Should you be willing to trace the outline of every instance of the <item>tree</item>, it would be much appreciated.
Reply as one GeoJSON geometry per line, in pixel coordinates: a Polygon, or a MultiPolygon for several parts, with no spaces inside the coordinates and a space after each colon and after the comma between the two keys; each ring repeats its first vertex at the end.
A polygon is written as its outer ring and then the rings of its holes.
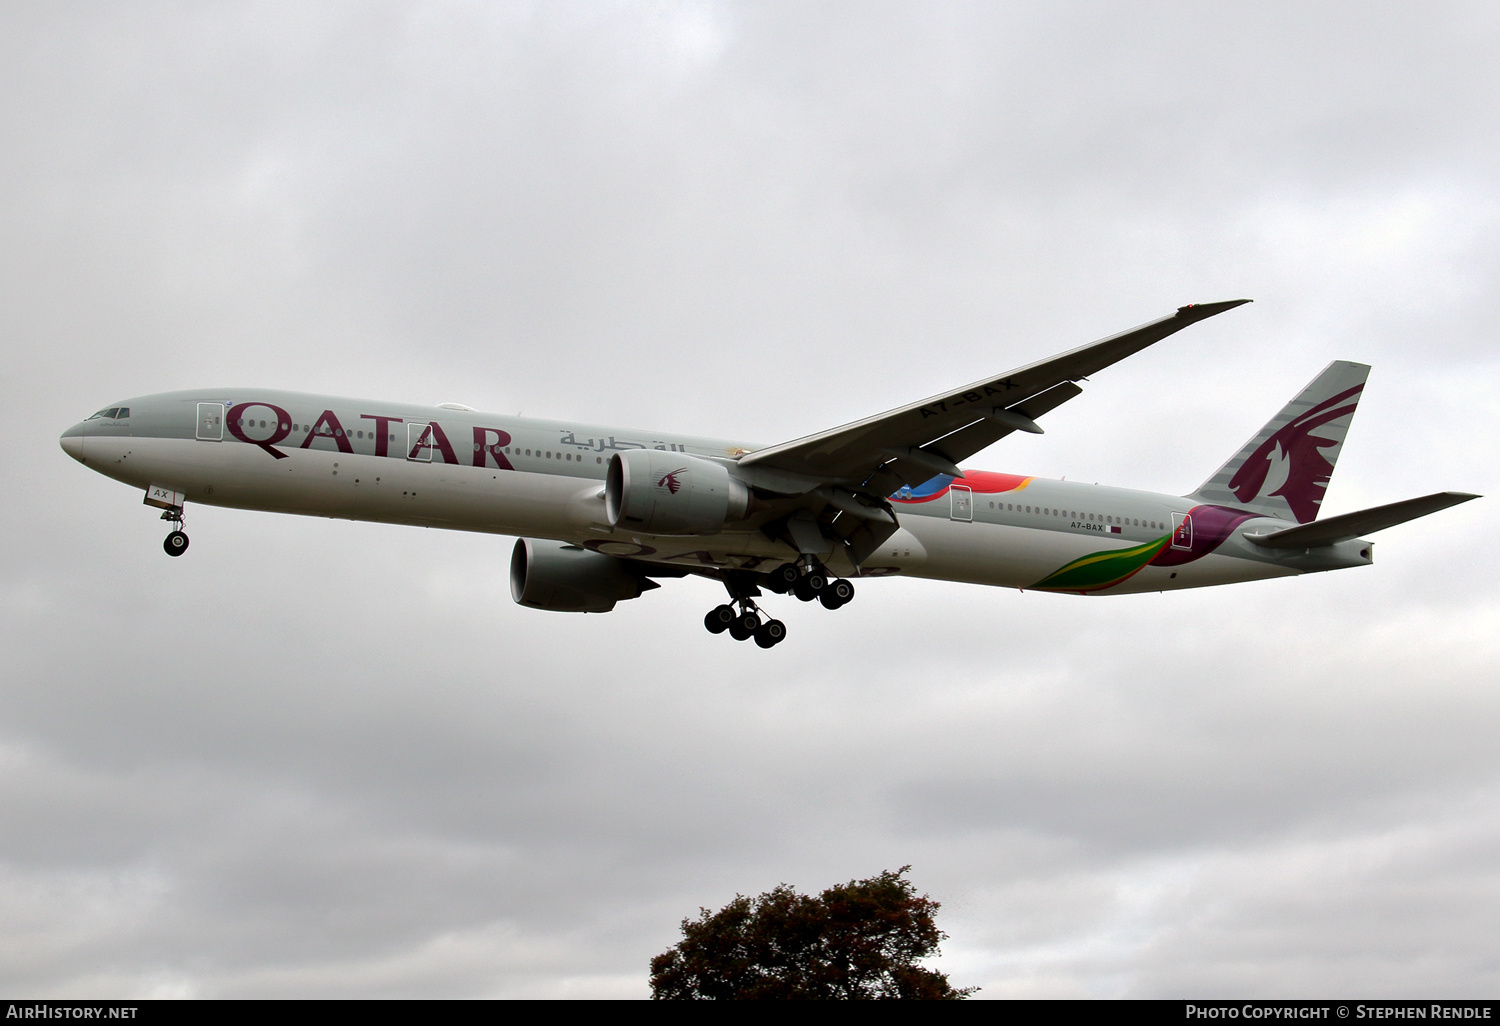
{"type": "Polygon", "coordinates": [[[653,999],[964,999],[977,988],[954,989],[945,974],[917,965],[918,960],[934,955],[945,936],[933,922],[940,903],[917,893],[905,876],[910,866],[898,870],[832,887],[815,897],[800,894],[785,883],[753,899],[740,895],[716,913],[702,907],[698,919],[681,921],[683,940],[650,962],[653,999]]]}

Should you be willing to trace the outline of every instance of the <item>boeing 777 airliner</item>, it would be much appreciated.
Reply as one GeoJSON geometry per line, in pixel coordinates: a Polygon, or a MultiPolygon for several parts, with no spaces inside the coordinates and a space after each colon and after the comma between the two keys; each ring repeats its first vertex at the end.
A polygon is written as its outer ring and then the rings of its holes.
{"type": "Polygon", "coordinates": [[[1132,593],[1198,587],[1368,565],[1373,547],[1360,537],[1478,496],[1448,491],[1318,521],[1318,511],[1370,368],[1334,361],[1194,493],[1180,496],[960,468],[958,464],[1014,431],[1040,433],[1039,419],[1082,392],[1077,382],[1202,319],[1248,300],[1182,306],[1172,315],[1077,349],[854,423],[772,446],[487,414],[456,404],[428,407],[249,388],[172,392],[119,401],[64,432],[60,445],[80,463],[139,489],[172,527],[163,547],[174,557],[188,549],[183,517],[188,503],[516,535],[509,576],[515,602],[543,610],[605,612],[670,578],[695,574],[721,580],[731,600],[706,614],[706,628],[769,648],[785,638],[785,624],[762,614],[755,601],[765,590],[838,609],[855,595],[851,579],[903,575],[1080,595],[1132,593]]]}

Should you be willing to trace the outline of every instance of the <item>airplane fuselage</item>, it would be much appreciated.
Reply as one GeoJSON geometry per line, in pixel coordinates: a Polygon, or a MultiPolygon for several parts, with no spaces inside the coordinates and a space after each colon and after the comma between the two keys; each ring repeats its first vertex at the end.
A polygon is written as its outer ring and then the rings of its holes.
{"type": "MultiPolygon", "coordinates": [[[[503,416],[459,408],[406,405],[258,389],[163,393],[131,399],[68,430],[61,440],[65,450],[88,467],[127,484],[157,492],[155,504],[168,508],[190,503],[548,539],[642,562],[702,572],[711,569],[766,570],[799,557],[786,541],[762,531],[753,516],[711,534],[661,535],[611,525],[605,509],[604,483],[611,455],[640,448],[683,454],[731,466],[758,446],[708,438],[503,416]]],[[[1225,584],[1371,563],[1369,541],[1352,541],[1313,550],[1263,548],[1245,537],[1287,522],[1227,505],[1204,505],[1172,495],[967,469],[961,479],[944,474],[889,496],[901,527],[856,567],[838,550],[827,553],[827,568],[842,576],[905,575],[996,586],[1084,594],[1120,594],[1225,584]]]]}

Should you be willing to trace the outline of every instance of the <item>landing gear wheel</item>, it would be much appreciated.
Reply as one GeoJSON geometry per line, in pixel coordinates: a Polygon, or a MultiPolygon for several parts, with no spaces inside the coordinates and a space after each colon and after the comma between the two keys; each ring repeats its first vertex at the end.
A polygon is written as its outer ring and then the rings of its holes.
{"type": "Polygon", "coordinates": [[[794,564],[788,563],[779,567],[768,575],[770,579],[769,585],[773,591],[783,594],[795,588],[801,577],[800,569],[794,564]]]}
{"type": "Polygon", "coordinates": [[[822,590],[818,595],[818,599],[826,609],[833,610],[840,608],[844,603],[839,597],[834,588],[830,587],[822,590]]]}
{"type": "Polygon", "coordinates": [[[175,557],[181,555],[187,550],[189,543],[188,535],[179,530],[175,530],[168,535],[164,541],[163,548],[167,555],[175,557]]]}
{"type": "Polygon", "coordinates": [[[758,616],[753,613],[737,615],[728,626],[728,630],[732,638],[737,641],[745,641],[752,637],[760,625],[758,616]]]}
{"type": "Polygon", "coordinates": [[[754,633],[754,638],[757,645],[764,649],[768,649],[780,643],[786,637],[786,629],[784,623],[773,619],[761,625],[754,633]]]}
{"type": "Polygon", "coordinates": [[[854,597],[855,587],[847,580],[839,579],[830,582],[829,586],[823,590],[826,595],[830,593],[836,597],[840,606],[848,603],[854,597]]]}
{"type": "Polygon", "coordinates": [[[730,627],[736,616],[734,609],[726,604],[714,608],[705,616],[704,623],[705,627],[710,633],[717,634],[722,633],[730,627]]]}
{"type": "Polygon", "coordinates": [[[809,602],[817,598],[820,592],[827,585],[827,577],[820,571],[814,570],[799,578],[793,589],[795,595],[800,601],[809,602]]]}

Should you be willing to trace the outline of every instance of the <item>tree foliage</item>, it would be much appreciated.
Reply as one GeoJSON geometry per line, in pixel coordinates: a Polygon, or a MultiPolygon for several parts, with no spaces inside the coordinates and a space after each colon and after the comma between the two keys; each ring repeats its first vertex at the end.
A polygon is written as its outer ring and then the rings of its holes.
{"type": "Polygon", "coordinates": [[[683,941],[651,961],[651,983],[654,999],[963,999],[976,988],[954,989],[945,974],[919,966],[917,961],[935,954],[945,936],[933,921],[940,903],[917,893],[902,869],[828,888],[816,897],[800,894],[785,883],[753,899],[740,895],[716,913],[704,908],[696,920],[682,920],[683,941]]]}

